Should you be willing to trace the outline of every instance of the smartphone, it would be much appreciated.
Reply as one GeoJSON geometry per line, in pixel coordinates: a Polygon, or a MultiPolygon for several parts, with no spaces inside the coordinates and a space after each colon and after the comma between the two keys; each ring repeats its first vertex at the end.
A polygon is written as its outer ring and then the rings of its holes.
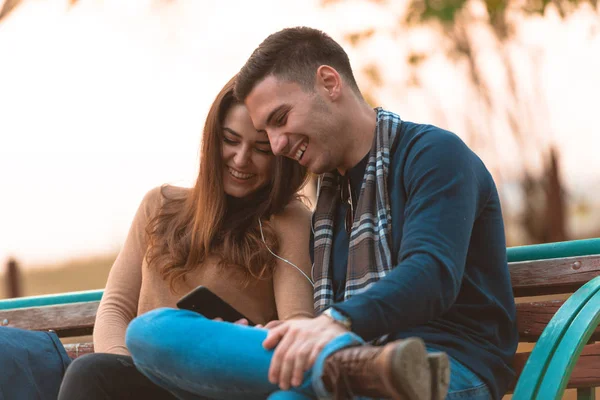
{"type": "Polygon", "coordinates": [[[245,318],[251,326],[255,325],[253,322],[238,311],[207,288],[203,286],[198,286],[180,299],[177,303],[177,307],[181,309],[185,309],[197,312],[201,314],[207,318],[212,319],[219,317],[228,322],[234,322],[240,319],[245,318]]]}

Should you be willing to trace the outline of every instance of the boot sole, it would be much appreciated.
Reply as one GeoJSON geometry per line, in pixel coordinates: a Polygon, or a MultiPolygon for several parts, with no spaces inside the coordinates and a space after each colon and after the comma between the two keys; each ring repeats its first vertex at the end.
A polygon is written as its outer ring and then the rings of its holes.
{"type": "Polygon", "coordinates": [[[433,353],[429,353],[427,357],[431,373],[431,400],[444,400],[446,397],[450,381],[450,363],[447,354],[442,352],[437,352],[433,353]]]}
{"type": "Polygon", "coordinates": [[[394,390],[393,400],[431,400],[432,381],[428,356],[424,342],[418,338],[409,338],[400,341],[394,348],[390,357],[391,377],[390,383],[394,390]]]}

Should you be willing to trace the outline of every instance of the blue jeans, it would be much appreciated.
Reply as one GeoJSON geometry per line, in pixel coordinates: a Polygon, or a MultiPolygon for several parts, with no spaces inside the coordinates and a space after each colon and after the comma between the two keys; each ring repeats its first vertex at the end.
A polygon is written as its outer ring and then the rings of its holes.
{"type": "MultiPolygon", "coordinates": [[[[489,400],[492,398],[489,390],[486,384],[471,370],[463,364],[449,356],[451,375],[451,377],[446,400],[489,400]]],[[[427,350],[429,353],[439,351],[427,346],[427,350]]]]}
{"type": "MultiPolygon", "coordinates": [[[[127,329],[126,344],[138,369],[152,381],[168,390],[181,400],[214,399],[312,399],[329,397],[321,381],[323,362],[330,354],[344,347],[364,343],[359,337],[350,333],[340,336],[328,344],[318,358],[313,369],[305,374],[303,383],[298,387],[284,392],[268,381],[268,371],[273,351],[263,349],[262,343],[267,335],[267,330],[210,320],[192,311],[161,308],[142,315],[134,319],[127,329]]],[[[466,397],[470,389],[486,388],[481,381],[473,380],[474,374],[465,368],[456,367],[452,362],[451,368],[472,374],[458,377],[454,386],[456,396],[447,399],[487,399],[488,397],[466,397]]],[[[455,380],[453,372],[451,381],[455,380]]]]}
{"type": "Polygon", "coordinates": [[[1,326],[0,331],[0,400],[22,399],[55,400],[58,394],[61,381],[67,367],[71,361],[57,335],[53,332],[31,331],[15,328],[1,326]]]}

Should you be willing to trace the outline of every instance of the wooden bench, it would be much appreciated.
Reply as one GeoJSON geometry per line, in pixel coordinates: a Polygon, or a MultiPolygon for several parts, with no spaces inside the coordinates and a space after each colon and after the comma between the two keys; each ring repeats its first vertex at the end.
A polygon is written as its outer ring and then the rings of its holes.
{"type": "MultiPolygon", "coordinates": [[[[91,291],[76,292],[53,295],[35,296],[0,300],[0,325],[31,330],[46,331],[52,330],[62,339],[76,337],[88,336],[92,334],[96,313],[104,290],[93,290],[91,291]]],[[[85,354],[93,352],[93,344],[89,341],[84,341],[79,343],[65,344],[66,351],[72,359],[85,354]]]]}
{"type": "MultiPolygon", "coordinates": [[[[514,294],[517,299],[517,323],[521,342],[537,342],[532,352],[517,353],[514,366],[519,376],[513,395],[513,399],[561,399],[565,388],[577,388],[578,399],[594,399],[595,386],[600,386],[600,343],[592,343],[600,338],[600,330],[596,329],[600,319],[600,239],[585,240],[530,246],[517,247],[508,249],[509,264],[514,294]],[[548,299],[548,295],[562,295],[562,299],[548,299]]],[[[0,300],[0,325],[34,330],[53,330],[62,338],[91,335],[96,313],[103,290],[0,300]]],[[[64,345],[72,358],[93,352],[93,343],[84,342],[64,345]]]]}

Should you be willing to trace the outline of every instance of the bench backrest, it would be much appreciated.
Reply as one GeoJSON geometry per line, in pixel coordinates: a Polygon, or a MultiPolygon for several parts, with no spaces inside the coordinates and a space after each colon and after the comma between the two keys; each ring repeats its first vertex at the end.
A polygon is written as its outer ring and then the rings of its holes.
{"type": "Polygon", "coordinates": [[[12,309],[0,310],[0,325],[33,330],[55,331],[59,337],[85,336],[92,334],[96,313],[99,305],[99,301],[92,301],[39,307],[32,307],[12,309]]]}
{"type": "MultiPolygon", "coordinates": [[[[511,263],[510,268],[513,290],[517,303],[517,324],[521,342],[536,342],[556,312],[570,295],[593,278],[600,275],[600,255],[589,255],[585,256],[511,263]]],[[[600,338],[600,329],[596,329],[592,335],[590,343],[584,349],[569,379],[568,388],[586,388],[600,386],[600,344],[591,343],[600,338]]],[[[517,353],[514,365],[519,376],[530,354],[529,352],[517,353]]]]}
{"type": "MultiPolygon", "coordinates": [[[[600,255],[509,263],[514,295],[517,299],[517,320],[521,342],[535,342],[558,308],[563,304],[564,300],[546,300],[541,296],[571,294],[588,281],[600,274],[600,255]]],[[[89,335],[92,331],[99,300],[37,307],[26,307],[0,310],[0,324],[34,330],[55,330],[60,337],[89,335]]],[[[593,338],[597,340],[600,336],[600,330],[593,338]]]]}
{"type": "MultiPolygon", "coordinates": [[[[561,295],[565,298],[596,276],[600,275],[600,255],[587,256],[513,263],[509,265],[514,294],[517,301],[517,321],[521,342],[535,342],[558,309],[564,303],[564,299],[547,300],[543,297],[550,295],[561,295]]],[[[597,331],[593,339],[600,337],[597,331]]]]}

